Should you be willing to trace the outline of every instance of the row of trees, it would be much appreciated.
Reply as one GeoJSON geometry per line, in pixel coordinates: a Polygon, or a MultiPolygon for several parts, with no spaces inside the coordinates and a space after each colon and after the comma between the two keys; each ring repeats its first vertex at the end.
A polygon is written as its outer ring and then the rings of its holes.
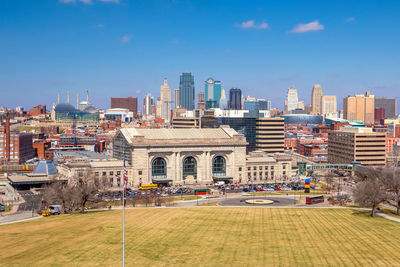
{"type": "Polygon", "coordinates": [[[386,203],[396,208],[397,215],[400,215],[400,168],[382,169],[367,168],[363,167],[357,169],[355,177],[358,181],[353,193],[354,202],[362,206],[371,207],[371,216],[374,216],[376,210],[379,205],[386,203]]]}
{"type": "Polygon", "coordinates": [[[42,206],[46,207],[52,204],[58,204],[62,206],[62,211],[67,210],[79,210],[84,213],[85,208],[88,203],[92,201],[96,201],[96,194],[104,190],[107,186],[108,181],[105,179],[95,177],[93,172],[85,171],[80,175],[68,181],[64,179],[60,179],[52,181],[44,190],[42,194],[42,206]]]}
{"type": "MultiPolygon", "coordinates": [[[[53,204],[57,204],[62,206],[62,211],[67,210],[78,210],[84,212],[88,204],[98,203],[102,201],[101,199],[102,193],[106,192],[110,185],[108,180],[106,179],[96,177],[93,172],[86,170],[77,177],[74,177],[70,179],[58,179],[53,181],[43,190],[42,197],[42,208],[45,208],[53,204]]],[[[131,203],[134,208],[137,204],[148,206],[160,206],[163,204],[168,205],[172,203],[174,199],[171,197],[162,197],[160,192],[150,191],[146,191],[146,193],[140,196],[134,195],[136,196],[126,195],[125,204],[131,203]]]]}

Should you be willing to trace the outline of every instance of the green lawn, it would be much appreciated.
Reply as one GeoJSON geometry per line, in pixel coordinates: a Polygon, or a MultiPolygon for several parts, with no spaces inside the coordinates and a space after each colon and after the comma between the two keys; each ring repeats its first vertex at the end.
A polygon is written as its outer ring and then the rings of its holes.
{"type": "MultiPolygon", "coordinates": [[[[319,266],[400,266],[400,224],[378,217],[370,219],[366,212],[344,209],[239,208],[204,207],[200,208],[144,208],[127,210],[126,221],[126,266],[168,266],[172,265],[191,266],[319,266]]],[[[121,210],[114,210],[94,213],[55,216],[11,225],[0,226],[0,266],[121,266],[121,210]]]]}

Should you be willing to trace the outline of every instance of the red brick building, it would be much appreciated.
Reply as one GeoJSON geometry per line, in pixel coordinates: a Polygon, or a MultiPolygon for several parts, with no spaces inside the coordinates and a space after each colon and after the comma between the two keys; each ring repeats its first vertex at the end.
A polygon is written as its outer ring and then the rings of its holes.
{"type": "Polygon", "coordinates": [[[42,140],[33,143],[33,148],[35,149],[36,155],[39,159],[51,159],[52,157],[52,152],[51,154],[49,150],[51,147],[51,142],[49,141],[42,140]]]}
{"type": "Polygon", "coordinates": [[[23,163],[28,160],[34,158],[35,154],[32,144],[32,134],[26,133],[10,133],[9,138],[9,144],[7,141],[7,135],[5,131],[0,132],[0,158],[4,158],[6,162],[12,163],[19,164],[23,163]]]}
{"type": "Polygon", "coordinates": [[[32,108],[32,109],[28,111],[28,115],[30,116],[45,115],[46,113],[46,105],[38,105],[32,108]]]}
{"type": "Polygon", "coordinates": [[[136,116],[138,111],[138,98],[134,97],[120,98],[115,98],[111,97],[111,108],[123,108],[127,109],[132,112],[133,112],[134,116],[136,116]]]}
{"type": "Polygon", "coordinates": [[[375,122],[380,123],[385,119],[385,108],[375,108],[374,110],[374,114],[375,122]]]}

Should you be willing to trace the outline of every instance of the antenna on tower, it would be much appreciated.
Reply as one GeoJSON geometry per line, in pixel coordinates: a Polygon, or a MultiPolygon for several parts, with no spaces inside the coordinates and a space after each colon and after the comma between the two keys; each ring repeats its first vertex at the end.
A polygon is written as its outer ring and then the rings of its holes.
{"type": "Polygon", "coordinates": [[[67,95],[67,103],[70,104],[70,93],[68,90],[67,95]]]}
{"type": "Polygon", "coordinates": [[[86,94],[86,101],[88,105],[89,103],[89,93],[87,89],[86,94]]]}
{"type": "Polygon", "coordinates": [[[60,92],[58,92],[58,104],[60,104],[60,92]]]}

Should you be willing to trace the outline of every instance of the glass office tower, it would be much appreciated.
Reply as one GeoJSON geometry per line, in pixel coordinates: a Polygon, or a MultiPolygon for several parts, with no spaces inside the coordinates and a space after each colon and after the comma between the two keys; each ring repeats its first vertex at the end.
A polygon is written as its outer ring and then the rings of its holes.
{"type": "Polygon", "coordinates": [[[195,93],[194,80],[194,76],[189,72],[184,72],[180,77],[179,92],[180,90],[180,107],[186,108],[188,110],[193,110],[195,107],[195,93]]]}

